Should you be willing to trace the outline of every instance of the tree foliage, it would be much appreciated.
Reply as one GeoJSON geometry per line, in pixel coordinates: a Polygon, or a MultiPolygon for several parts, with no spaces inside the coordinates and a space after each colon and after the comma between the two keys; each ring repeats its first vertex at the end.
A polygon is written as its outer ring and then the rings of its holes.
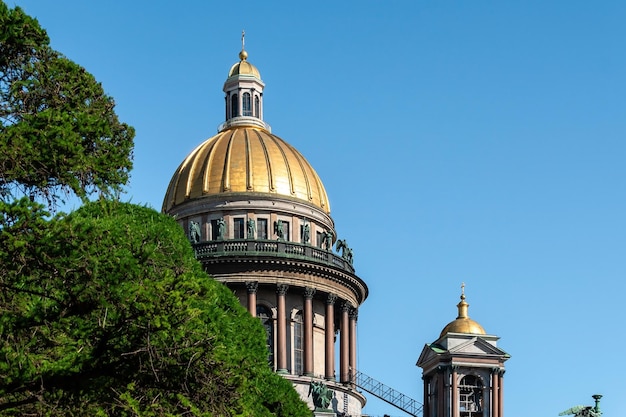
{"type": "Polygon", "coordinates": [[[0,155],[0,197],[26,195],[32,197],[41,197],[50,204],[54,203],[60,192],[72,192],[82,198],[97,192],[112,197],[127,183],[132,166],[133,128],[119,121],[114,109],[114,100],[105,94],[100,83],[82,67],[50,48],[48,36],[35,19],[27,15],[18,7],[10,9],[0,0],[0,155]]]}
{"type": "Polygon", "coordinates": [[[310,412],[288,381],[273,373],[268,366],[264,330],[259,321],[251,317],[226,287],[207,277],[197,261],[182,229],[174,220],[151,209],[124,203],[103,201],[88,203],[74,213],[46,221],[42,207],[24,199],[3,213],[0,238],[0,262],[4,267],[0,283],[0,333],[3,339],[0,350],[0,415],[81,415],[158,416],[166,415],[263,416],[307,416],[310,412]]]}

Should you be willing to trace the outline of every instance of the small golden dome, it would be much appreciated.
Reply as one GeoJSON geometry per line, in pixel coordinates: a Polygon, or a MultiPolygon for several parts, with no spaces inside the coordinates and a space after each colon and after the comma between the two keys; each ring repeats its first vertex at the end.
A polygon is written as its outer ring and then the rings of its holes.
{"type": "Polygon", "coordinates": [[[247,61],[248,53],[243,49],[239,54],[240,62],[235,63],[231,68],[228,75],[229,78],[233,76],[242,75],[246,75],[255,77],[260,80],[261,78],[259,70],[253,65],[247,61]]]}
{"type": "Polygon", "coordinates": [[[226,198],[235,194],[256,193],[268,194],[273,198],[283,196],[300,200],[313,205],[327,214],[331,212],[325,189],[318,175],[302,155],[293,147],[283,140],[264,129],[250,126],[225,129],[200,145],[183,161],[172,177],[163,202],[163,211],[167,213],[171,208],[190,200],[211,196],[222,195],[226,198]]]}
{"type": "Polygon", "coordinates": [[[457,304],[458,312],[458,317],[453,321],[447,324],[441,332],[440,337],[442,337],[449,333],[479,334],[483,335],[487,333],[482,326],[474,320],[470,319],[467,312],[469,305],[465,300],[464,289],[464,283],[462,289],[461,301],[457,304]]]}

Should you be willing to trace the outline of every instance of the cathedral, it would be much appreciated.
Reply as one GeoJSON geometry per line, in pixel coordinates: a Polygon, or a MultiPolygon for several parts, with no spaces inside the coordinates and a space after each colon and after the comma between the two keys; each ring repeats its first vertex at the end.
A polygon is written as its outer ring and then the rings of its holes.
{"type": "MultiPolygon", "coordinates": [[[[242,46],[238,61],[231,67],[223,87],[225,121],[219,127],[216,135],[197,146],[182,162],[173,175],[166,192],[162,209],[164,213],[174,216],[187,233],[199,260],[209,275],[228,286],[252,315],[262,322],[266,330],[270,366],[291,382],[316,415],[333,416],[361,416],[366,399],[356,377],[357,342],[356,337],[358,309],[368,296],[368,286],[355,272],[351,248],[337,235],[324,185],[310,163],[290,144],[272,133],[271,127],[263,118],[264,109],[263,98],[265,85],[257,68],[249,62],[242,38],[242,46]],[[315,404],[310,392],[316,384],[332,392],[329,404],[315,404]]],[[[502,378],[505,353],[496,347],[497,337],[487,335],[481,326],[467,317],[467,306],[463,294],[459,309],[459,317],[446,327],[437,341],[425,347],[418,361],[424,372],[424,417],[502,417],[502,378]]]]}

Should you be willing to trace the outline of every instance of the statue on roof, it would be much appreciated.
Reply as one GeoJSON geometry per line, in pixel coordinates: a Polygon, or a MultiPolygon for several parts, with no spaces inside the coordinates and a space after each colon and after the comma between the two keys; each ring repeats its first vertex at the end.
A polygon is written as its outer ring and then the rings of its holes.
{"type": "Polygon", "coordinates": [[[578,405],[580,406],[575,406],[558,414],[559,416],[570,415],[574,415],[574,417],[600,417],[602,412],[597,412],[593,406],[584,406],[578,405]]]}
{"type": "Polygon", "coordinates": [[[332,244],[333,236],[332,232],[326,231],[325,231],[323,235],[323,240],[325,249],[329,252],[332,248],[332,244]]]}
{"type": "Polygon", "coordinates": [[[312,396],[314,405],[316,410],[327,410],[332,400],[333,396],[333,391],[329,389],[327,385],[323,382],[319,381],[311,381],[309,391],[309,396],[313,395],[312,396]]]}
{"type": "Polygon", "coordinates": [[[282,220],[279,220],[275,222],[274,227],[274,231],[278,238],[277,240],[282,241],[284,241],[284,228],[282,220]]]}
{"type": "Polygon", "coordinates": [[[342,255],[341,253],[342,258],[346,260],[351,266],[353,263],[353,253],[352,249],[348,246],[346,240],[343,240],[339,239],[341,240],[337,240],[336,247],[337,251],[342,251],[342,255]]]}
{"type": "Polygon", "coordinates": [[[218,229],[217,234],[217,239],[219,240],[223,240],[225,235],[225,228],[226,226],[224,218],[222,217],[217,220],[217,225],[218,229]]]}
{"type": "Polygon", "coordinates": [[[201,230],[199,222],[191,221],[189,223],[189,238],[192,244],[195,243],[199,243],[201,239],[201,230]]]}

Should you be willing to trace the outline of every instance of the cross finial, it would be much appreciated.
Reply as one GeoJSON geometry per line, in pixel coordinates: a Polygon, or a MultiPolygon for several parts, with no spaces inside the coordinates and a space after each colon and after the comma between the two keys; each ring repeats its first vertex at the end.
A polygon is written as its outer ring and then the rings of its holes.
{"type": "Polygon", "coordinates": [[[242,51],[244,51],[245,47],[245,30],[242,30],[241,43],[242,41],[242,51]]]}
{"type": "Polygon", "coordinates": [[[462,282],[461,287],[462,292],[461,297],[463,299],[465,299],[464,288],[465,290],[465,284],[466,283],[462,282]]]}

